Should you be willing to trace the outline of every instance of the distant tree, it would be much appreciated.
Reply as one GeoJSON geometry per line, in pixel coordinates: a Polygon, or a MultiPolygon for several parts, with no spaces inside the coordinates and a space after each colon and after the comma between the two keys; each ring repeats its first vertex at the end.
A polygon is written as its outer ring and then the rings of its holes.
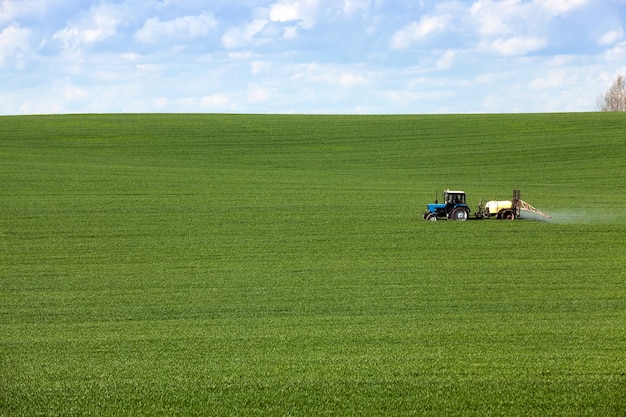
{"type": "Polygon", "coordinates": [[[603,112],[615,112],[626,111],[626,79],[622,75],[618,75],[616,80],[610,88],[604,94],[599,96],[597,105],[599,110],[603,112]]]}

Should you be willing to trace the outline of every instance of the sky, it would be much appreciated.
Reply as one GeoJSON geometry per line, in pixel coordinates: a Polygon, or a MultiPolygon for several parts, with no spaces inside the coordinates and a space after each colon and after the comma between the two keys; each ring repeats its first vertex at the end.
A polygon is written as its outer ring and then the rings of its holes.
{"type": "Polygon", "coordinates": [[[597,111],[597,97],[608,89],[619,73],[626,75],[626,0],[207,0],[0,0],[0,114],[135,113],[389,114],[519,113],[597,111]]]}

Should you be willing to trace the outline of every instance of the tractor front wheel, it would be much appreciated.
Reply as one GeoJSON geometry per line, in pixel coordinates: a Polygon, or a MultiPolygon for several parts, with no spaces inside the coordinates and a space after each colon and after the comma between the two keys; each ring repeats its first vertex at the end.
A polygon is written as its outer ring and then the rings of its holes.
{"type": "Polygon", "coordinates": [[[449,218],[450,220],[459,221],[465,221],[467,220],[469,216],[469,212],[465,209],[461,208],[455,208],[451,213],[449,218]]]}

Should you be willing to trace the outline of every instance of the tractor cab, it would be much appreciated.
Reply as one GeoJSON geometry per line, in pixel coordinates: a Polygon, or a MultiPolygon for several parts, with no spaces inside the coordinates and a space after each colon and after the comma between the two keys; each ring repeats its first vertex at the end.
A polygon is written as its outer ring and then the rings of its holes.
{"type": "Polygon", "coordinates": [[[466,205],[466,196],[465,192],[461,191],[457,191],[445,190],[444,193],[444,200],[446,204],[454,207],[458,205],[466,205]]]}

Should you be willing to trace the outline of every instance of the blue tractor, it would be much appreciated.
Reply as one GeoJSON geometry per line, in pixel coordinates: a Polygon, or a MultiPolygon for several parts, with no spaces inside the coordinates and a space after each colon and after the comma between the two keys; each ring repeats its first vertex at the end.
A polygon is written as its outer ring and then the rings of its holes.
{"type": "Polygon", "coordinates": [[[423,215],[423,219],[431,221],[435,221],[439,219],[444,219],[458,221],[466,221],[469,217],[470,209],[466,202],[466,195],[464,191],[457,191],[445,190],[443,193],[443,202],[439,203],[437,198],[435,199],[435,203],[427,204],[428,209],[423,215]]]}

